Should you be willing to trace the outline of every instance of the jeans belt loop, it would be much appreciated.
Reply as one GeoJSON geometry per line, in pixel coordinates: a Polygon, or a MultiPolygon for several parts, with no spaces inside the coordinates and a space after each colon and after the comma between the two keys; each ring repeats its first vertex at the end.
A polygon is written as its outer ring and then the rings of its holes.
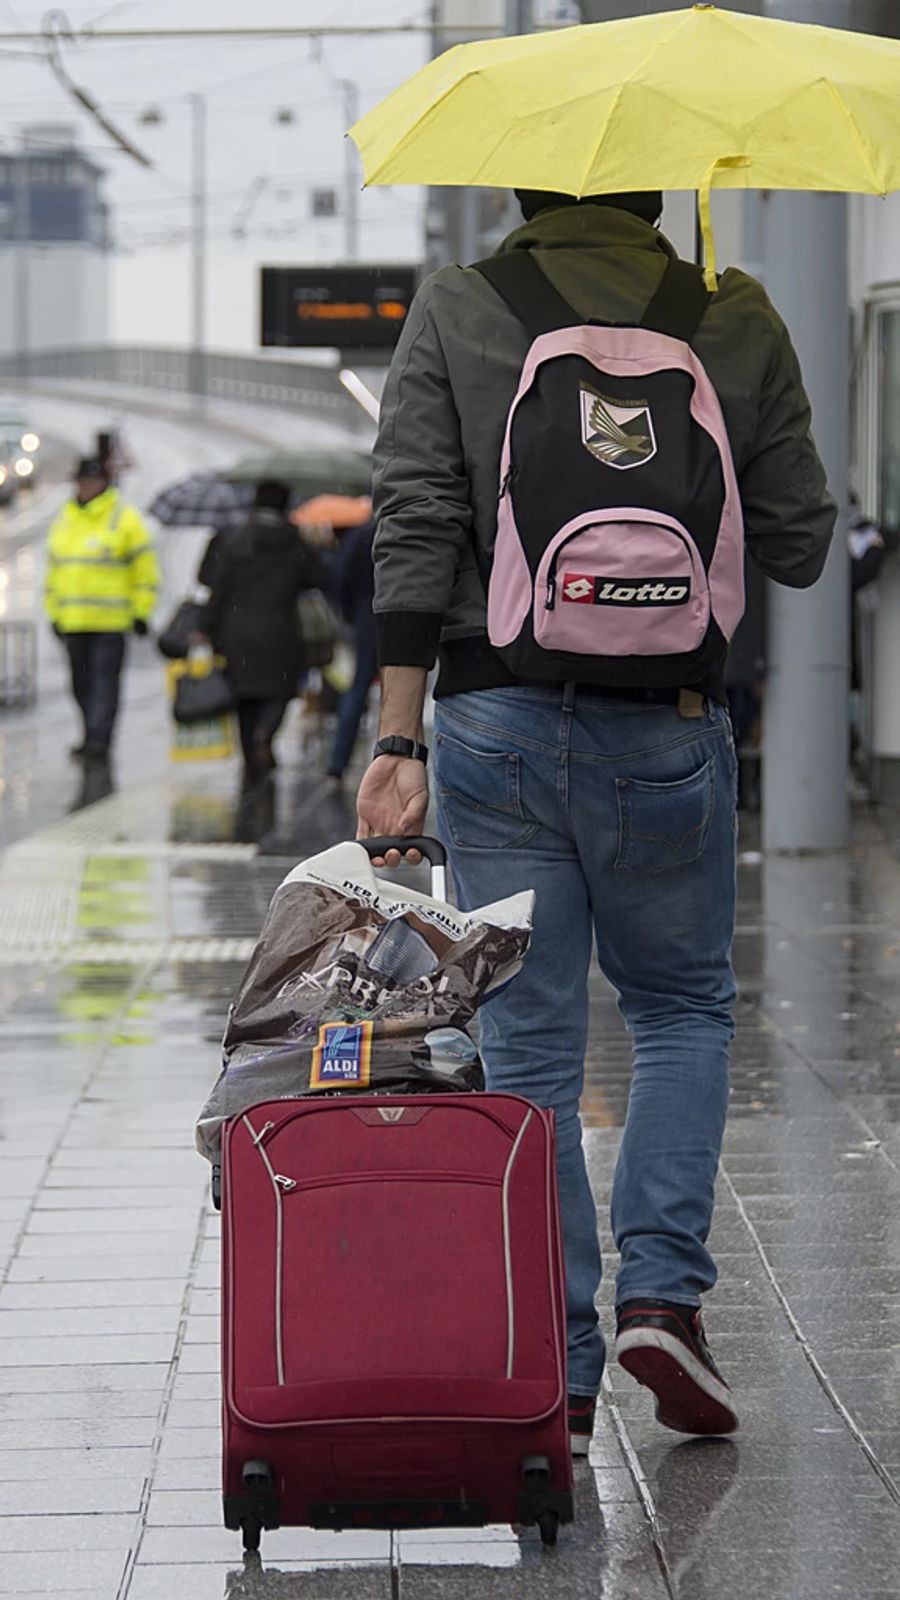
{"type": "Polygon", "coordinates": [[[697,719],[704,716],[704,696],[696,691],[688,689],[680,689],[678,697],[678,715],[684,719],[697,719]]]}
{"type": "Polygon", "coordinates": [[[562,709],[568,712],[572,712],[575,706],[576,686],[575,681],[566,681],[563,686],[563,692],[562,709]]]}

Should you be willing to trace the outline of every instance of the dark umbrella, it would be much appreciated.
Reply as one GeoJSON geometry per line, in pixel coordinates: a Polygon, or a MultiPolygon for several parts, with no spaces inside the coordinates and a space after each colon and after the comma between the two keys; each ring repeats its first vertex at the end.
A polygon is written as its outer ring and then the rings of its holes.
{"type": "Polygon", "coordinates": [[[253,484],[233,484],[212,472],[195,474],[161,491],[150,506],[149,511],[162,525],[170,527],[210,527],[220,530],[232,527],[244,520],[253,497],[253,484]]]}
{"type": "Polygon", "coordinates": [[[371,458],[363,453],[349,448],[311,449],[275,451],[264,455],[244,458],[222,474],[232,484],[254,486],[267,478],[287,483],[295,503],[300,503],[324,493],[352,496],[371,493],[371,458]]]}

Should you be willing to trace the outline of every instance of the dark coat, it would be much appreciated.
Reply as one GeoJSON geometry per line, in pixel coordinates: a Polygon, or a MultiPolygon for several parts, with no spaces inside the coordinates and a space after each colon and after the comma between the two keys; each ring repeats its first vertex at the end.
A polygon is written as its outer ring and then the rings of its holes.
{"type": "Polygon", "coordinates": [[[226,658],[228,675],[239,699],[291,698],[296,694],[303,664],[303,651],[297,615],[297,598],[302,591],[320,586],[320,564],[315,554],[303,545],[295,528],[277,513],[267,510],[253,511],[244,527],[220,542],[203,627],[217,651],[226,658]]]}

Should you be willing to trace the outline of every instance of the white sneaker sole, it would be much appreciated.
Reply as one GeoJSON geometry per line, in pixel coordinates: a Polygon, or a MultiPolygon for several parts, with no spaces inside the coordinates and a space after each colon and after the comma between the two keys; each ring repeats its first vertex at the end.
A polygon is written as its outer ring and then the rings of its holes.
{"type": "Polygon", "coordinates": [[[655,1394],[657,1419],[663,1425],[680,1432],[699,1435],[719,1435],[733,1432],[739,1425],[731,1391],[706,1368],[677,1337],[657,1328],[643,1327],[620,1334],[616,1342],[615,1353],[618,1363],[631,1375],[655,1394]]]}

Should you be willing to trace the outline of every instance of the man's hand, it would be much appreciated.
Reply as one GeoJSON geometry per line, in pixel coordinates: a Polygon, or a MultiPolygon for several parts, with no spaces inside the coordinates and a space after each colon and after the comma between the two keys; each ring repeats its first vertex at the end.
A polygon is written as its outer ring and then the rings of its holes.
{"type": "MultiPolygon", "coordinates": [[[[429,795],[425,765],[419,760],[381,754],[372,762],[363,778],[357,798],[358,825],[357,837],[400,836],[423,835],[429,795]]],[[[390,868],[399,865],[401,857],[398,851],[390,851],[385,859],[390,868]]],[[[405,859],[415,865],[421,858],[418,852],[410,852],[405,859]]]]}
{"type": "Polygon", "coordinates": [[[133,631],[136,636],[142,638],[147,637],[149,630],[148,623],[144,620],[139,618],[134,620],[133,625],[133,631]]]}

